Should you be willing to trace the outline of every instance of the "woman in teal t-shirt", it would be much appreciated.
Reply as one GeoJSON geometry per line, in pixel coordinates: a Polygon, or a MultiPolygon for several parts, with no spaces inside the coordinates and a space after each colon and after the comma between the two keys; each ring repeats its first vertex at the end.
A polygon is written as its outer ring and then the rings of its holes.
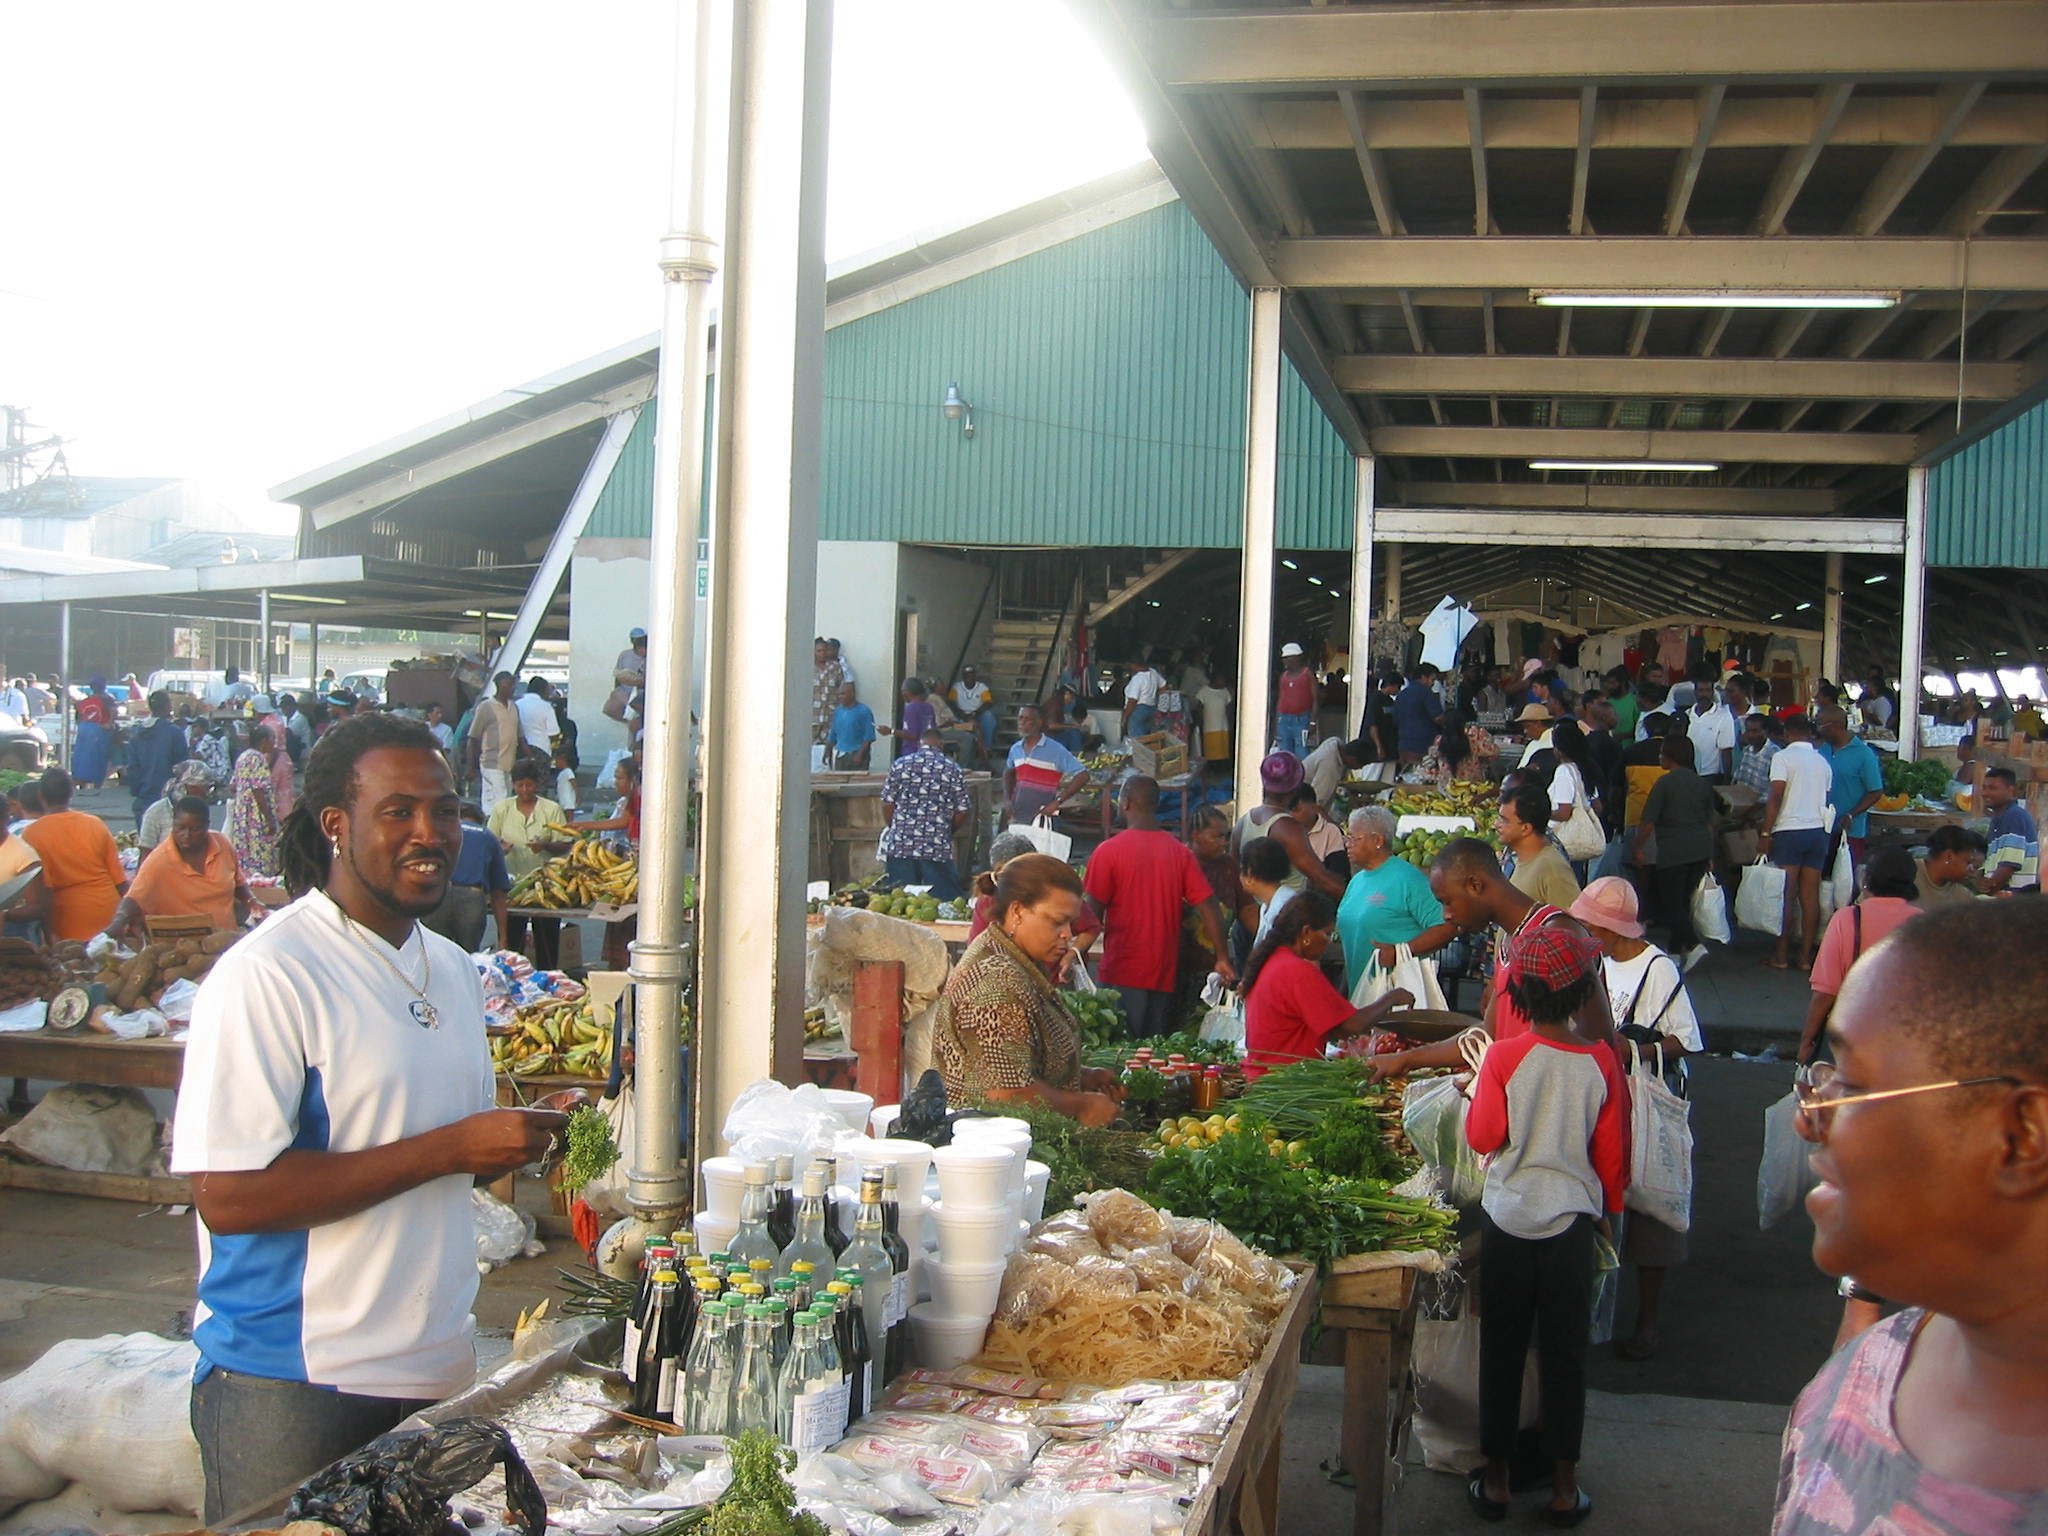
{"type": "Polygon", "coordinates": [[[1348,824],[1347,853],[1355,870],[1338,910],[1337,929],[1344,951],[1347,995],[1352,992],[1376,952],[1385,966],[1393,964],[1392,946],[1406,943],[1417,956],[1435,953],[1456,938],[1457,929],[1445,921],[1442,908],[1431,892],[1426,874],[1392,852],[1396,822],[1392,813],[1377,804],[1354,811],[1348,824]]]}

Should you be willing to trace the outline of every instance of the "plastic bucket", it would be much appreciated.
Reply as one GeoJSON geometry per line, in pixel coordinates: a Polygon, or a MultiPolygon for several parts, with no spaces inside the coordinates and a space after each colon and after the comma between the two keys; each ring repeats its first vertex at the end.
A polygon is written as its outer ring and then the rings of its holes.
{"type": "Polygon", "coordinates": [[[1018,1222],[1006,1204],[992,1210],[952,1211],[943,1201],[933,1215],[941,1261],[954,1264],[991,1264],[1003,1261],[1015,1243],[1018,1222]]]}
{"type": "Polygon", "coordinates": [[[1023,1212],[1024,1218],[1035,1223],[1044,1219],[1044,1210],[1051,1170],[1048,1165],[1034,1161],[1027,1161],[1025,1165],[1026,1181],[1026,1193],[1023,1212]]]}
{"type": "Polygon", "coordinates": [[[742,1159],[732,1156],[715,1156],[704,1160],[701,1167],[705,1195],[699,1210],[722,1222],[731,1222],[736,1229],[742,1209],[745,1164],[742,1159]]]}
{"type": "Polygon", "coordinates": [[[915,1350],[919,1363],[928,1370],[949,1370],[966,1363],[980,1353],[985,1340],[989,1318],[984,1316],[946,1314],[931,1303],[923,1303],[909,1309],[915,1350]]]}
{"type": "Polygon", "coordinates": [[[822,1089],[821,1094],[826,1107],[844,1124],[847,1130],[856,1136],[863,1135],[868,1127],[869,1118],[875,1108],[873,1096],[850,1090],[822,1089]]]}
{"type": "Polygon", "coordinates": [[[933,1306],[944,1312],[959,1315],[991,1316],[996,1307],[1007,1262],[984,1264],[948,1264],[940,1260],[925,1267],[933,1306]]]}
{"type": "Polygon", "coordinates": [[[943,1203],[957,1212],[1003,1210],[1010,1187],[1013,1167],[1022,1159],[1012,1147],[997,1145],[977,1147],[958,1145],[935,1149],[933,1159],[943,1203]]]}

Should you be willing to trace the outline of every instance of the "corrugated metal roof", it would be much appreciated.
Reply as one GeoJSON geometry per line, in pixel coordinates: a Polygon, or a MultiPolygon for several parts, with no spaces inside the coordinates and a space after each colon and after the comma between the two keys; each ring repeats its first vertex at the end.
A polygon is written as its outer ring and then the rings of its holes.
{"type": "MultiPolygon", "coordinates": [[[[1242,493],[1248,298],[1185,210],[1176,202],[1100,228],[831,330],[826,339],[821,538],[946,544],[1236,548],[1242,493]],[[972,406],[978,433],[970,440],[938,408],[955,380],[972,406]]],[[[1352,520],[1353,459],[1290,365],[1283,384],[1280,524],[1283,547],[1348,550],[1352,520]]],[[[592,517],[591,536],[645,536],[650,522],[653,411],[644,414],[592,517]]]]}
{"type": "Polygon", "coordinates": [[[1930,567],[2001,567],[2048,568],[2048,401],[2042,402],[1937,464],[1929,472],[1927,520],[1927,557],[1930,567]]]}

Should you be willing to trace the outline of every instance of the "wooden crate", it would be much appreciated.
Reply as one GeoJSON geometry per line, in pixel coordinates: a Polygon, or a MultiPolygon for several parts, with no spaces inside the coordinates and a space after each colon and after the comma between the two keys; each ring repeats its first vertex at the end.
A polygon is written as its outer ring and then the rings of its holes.
{"type": "Polygon", "coordinates": [[[1259,1361],[1249,1374],[1244,1398],[1212,1470],[1210,1479],[1192,1505],[1183,1528],[1185,1536],[1275,1536],[1283,1529],[1278,1518],[1278,1479],[1282,1463],[1285,1419],[1298,1385],[1302,1339],[1318,1305],[1319,1289],[1314,1270],[1297,1267],[1298,1281],[1259,1361]]]}
{"type": "Polygon", "coordinates": [[[1162,780],[1186,774],[1190,768],[1187,744],[1166,733],[1154,733],[1134,738],[1130,741],[1132,764],[1138,774],[1162,780]]]}

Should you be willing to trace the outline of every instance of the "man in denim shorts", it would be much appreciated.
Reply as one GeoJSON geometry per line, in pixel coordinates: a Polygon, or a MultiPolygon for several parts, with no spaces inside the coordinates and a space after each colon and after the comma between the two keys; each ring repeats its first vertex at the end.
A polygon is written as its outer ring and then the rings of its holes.
{"type": "Polygon", "coordinates": [[[1771,761],[1769,793],[1760,848],[1786,875],[1784,912],[1774,957],[1765,964],[1780,970],[1788,969],[1795,905],[1799,916],[1802,969],[1811,969],[1820,936],[1820,884],[1829,849],[1828,808],[1833,770],[1814,745],[1814,722],[1804,715],[1786,721],[1786,743],[1771,761]]]}

